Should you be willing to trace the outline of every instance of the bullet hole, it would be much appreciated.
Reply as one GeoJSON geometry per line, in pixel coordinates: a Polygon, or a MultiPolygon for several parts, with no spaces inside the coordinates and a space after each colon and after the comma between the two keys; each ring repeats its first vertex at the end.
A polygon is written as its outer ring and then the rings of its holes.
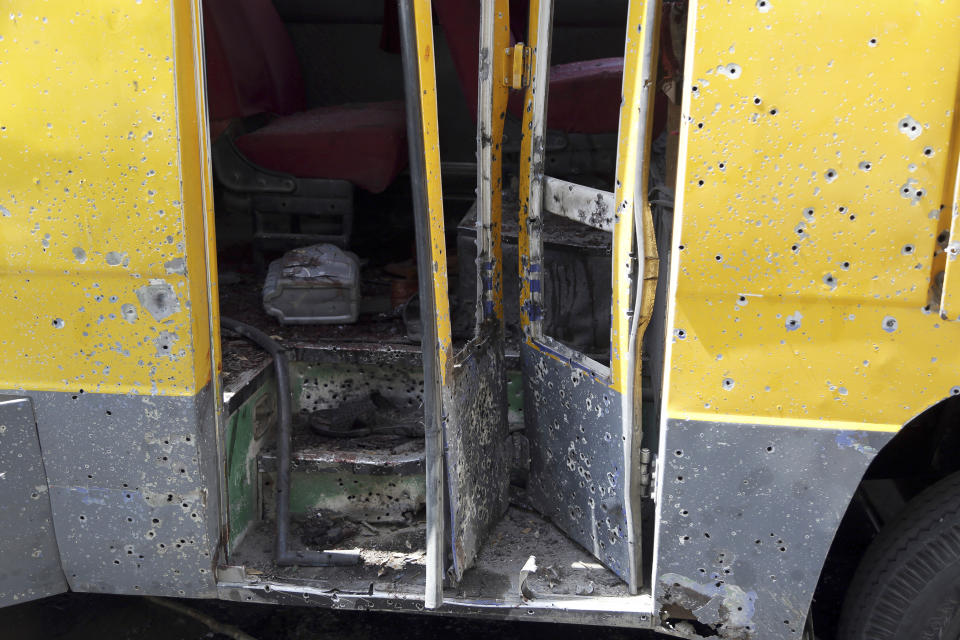
{"type": "MultiPolygon", "coordinates": [[[[684,482],[684,478],[681,474],[680,476],[677,476],[677,482],[684,482]]],[[[960,387],[955,387],[953,388],[957,390],[957,393],[960,393],[960,387]]]]}
{"type": "Polygon", "coordinates": [[[675,450],[674,455],[679,458],[684,456],[682,455],[684,455],[682,450],[679,449],[675,450]]]}
{"type": "Polygon", "coordinates": [[[63,319],[59,318],[55,318],[52,322],[52,326],[57,329],[61,329],[65,326],[65,322],[63,319]]]}
{"type": "Polygon", "coordinates": [[[79,518],[80,521],[85,521],[86,519],[85,515],[80,515],[79,518]]]}
{"type": "Polygon", "coordinates": [[[697,128],[700,129],[702,129],[704,127],[704,123],[702,122],[701,122],[697,124],[697,128]]]}
{"type": "Polygon", "coordinates": [[[685,249],[685,245],[682,244],[678,246],[678,250],[682,251],[683,250],[685,249]]]}
{"type": "Polygon", "coordinates": [[[802,320],[802,314],[798,311],[791,315],[786,318],[785,326],[788,331],[793,331],[800,328],[802,320]]]}
{"type": "Polygon", "coordinates": [[[716,255],[715,256],[715,260],[718,262],[722,262],[723,260],[723,259],[722,255],[718,254],[716,255]]]}
{"type": "Polygon", "coordinates": [[[704,181],[705,180],[700,179],[702,180],[698,180],[698,186],[702,186],[701,187],[705,184],[704,181]]]}
{"type": "Polygon", "coordinates": [[[698,92],[699,90],[697,85],[693,85],[691,88],[691,92],[695,95],[699,93],[698,92]]]}
{"type": "Polygon", "coordinates": [[[892,316],[885,316],[882,321],[882,325],[883,330],[889,333],[895,332],[898,327],[898,323],[896,319],[892,316]]]}
{"type": "Polygon", "coordinates": [[[832,290],[836,288],[837,285],[835,277],[831,274],[827,273],[823,278],[823,281],[826,286],[832,290]]]}
{"type": "MultiPolygon", "coordinates": [[[[733,63],[729,63],[725,68],[726,75],[732,79],[736,79],[740,77],[742,71],[740,65],[733,63]]],[[[770,1],[766,0],[764,1],[770,1]]]]}
{"type": "Polygon", "coordinates": [[[738,296],[738,302],[742,304],[745,304],[746,302],[746,297],[742,295],[738,296]]]}
{"type": "Polygon", "coordinates": [[[910,244],[906,244],[902,249],[901,253],[904,255],[911,255],[914,253],[915,249],[914,245],[910,244]]]}
{"type": "Polygon", "coordinates": [[[676,338],[680,340],[684,340],[686,338],[686,334],[685,330],[681,329],[676,329],[674,332],[676,338]]]}
{"type": "Polygon", "coordinates": [[[851,266],[849,261],[842,261],[840,265],[843,270],[848,270],[851,266]]]}
{"type": "Polygon", "coordinates": [[[733,389],[735,385],[735,381],[731,378],[726,378],[722,381],[721,385],[724,390],[729,390],[733,389]]]}
{"type": "Polygon", "coordinates": [[[960,386],[953,386],[950,390],[949,394],[953,396],[960,395],[960,386]]]}
{"type": "Polygon", "coordinates": [[[868,161],[863,161],[858,164],[858,168],[863,171],[870,171],[872,168],[872,163],[868,161]]]}
{"type": "Polygon", "coordinates": [[[850,214],[849,219],[851,221],[855,220],[856,219],[856,215],[854,214],[850,214]]]}
{"type": "Polygon", "coordinates": [[[759,96],[755,96],[753,99],[753,103],[756,105],[760,105],[762,102],[761,98],[759,96]]]}
{"type": "Polygon", "coordinates": [[[791,251],[794,253],[798,253],[799,249],[799,245],[795,244],[794,243],[791,247],[791,251]]]}
{"type": "Polygon", "coordinates": [[[771,453],[775,450],[774,446],[770,445],[766,447],[766,449],[767,453],[771,453]]]}
{"type": "Polygon", "coordinates": [[[763,13],[767,13],[772,7],[770,0],[757,0],[756,5],[759,12],[763,13]]]}
{"type": "Polygon", "coordinates": [[[868,46],[872,47],[876,47],[878,43],[878,41],[876,37],[872,37],[874,38],[870,38],[868,42],[868,46]]]}
{"type": "Polygon", "coordinates": [[[828,169],[825,173],[825,178],[828,183],[832,183],[837,177],[837,171],[834,169],[828,169]]]}
{"type": "Polygon", "coordinates": [[[680,515],[683,516],[687,516],[689,515],[689,511],[685,509],[684,509],[680,511],[680,515]]]}
{"type": "Polygon", "coordinates": [[[921,124],[908,115],[901,119],[898,123],[898,130],[912,140],[917,138],[922,132],[921,124]]]}
{"type": "Polygon", "coordinates": [[[916,205],[925,194],[925,192],[922,187],[917,186],[917,180],[913,178],[909,178],[905,184],[901,185],[900,190],[901,195],[903,198],[911,200],[911,205],[916,205]]]}
{"type": "Polygon", "coordinates": [[[776,108],[772,108],[771,110],[770,108],[769,114],[773,116],[777,115],[778,111],[776,108]]]}

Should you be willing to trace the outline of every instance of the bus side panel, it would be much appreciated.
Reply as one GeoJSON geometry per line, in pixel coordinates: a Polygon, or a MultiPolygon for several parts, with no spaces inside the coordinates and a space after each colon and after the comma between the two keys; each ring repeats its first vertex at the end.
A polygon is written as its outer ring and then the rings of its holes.
{"type": "Polygon", "coordinates": [[[668,618],[696,620],[728,638],[799,639],[824,557],[846,507],[870,461],[906,422],[960,389],[960,323],[943,321],[931,306],[941,211],[950,205],[957,140],[955,122],[960,71],[960,0],[916,4],[892,1],[693,0],[689,5],[672,256],[658,484],[654,579],[654,605],[668,618]]]}
{"type": "Polygon", "coordinates": [[[0,569],[0,607],[16,604],[66,591],[67,584],[62,571],[54,532],[48,485],[43,463],[33,410],[29,398],[0,395],[0,479],[3,483],[3,499],[0,503],[0,555],[3,559],[0,569]]]}
{"type": "MultiPolygon", "coordinates": [[[[198,597],[216,595],[214,569],[221,544],[220,481],[222,470],[215,404],[218,369],[214,309],[213,258],[208,254],[212,212],[203,187],[208,179],[200,49],[198,45],[200,2],[95,0],[81,4],[60,0],[43,3],[12,0],[0,30],[0,54],[6,70],[2,85],[13,100],[4,110],[0,139],[6,163],[0,166],[0,358],[0,392],[30,397],[35,411],[61,563],[71,590],[198,597]]],[[[0,506],[14,499],[0,485],[0,506]]]]}

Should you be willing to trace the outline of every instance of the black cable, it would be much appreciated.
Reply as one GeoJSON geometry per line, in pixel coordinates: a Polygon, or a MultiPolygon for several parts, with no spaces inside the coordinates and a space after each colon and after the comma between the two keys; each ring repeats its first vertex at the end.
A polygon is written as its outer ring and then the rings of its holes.
{"type": "Polygon", "coordinates": [[[351,566],[359,563],[361,559],[358,552],[328,551],[290,551],[287,544],[290,524],[290,448],[292,433],[292,416],[288,361],[285,349],[264,332],[248,324],[229,318],[221,316],[221,326],[226,329],[257,344],[272,356],[277,379],[279,424],[277,440],[278,454],[278,466],[276,488],[276,521],[275,562],[279,565],[324,566],[351,566]]]}

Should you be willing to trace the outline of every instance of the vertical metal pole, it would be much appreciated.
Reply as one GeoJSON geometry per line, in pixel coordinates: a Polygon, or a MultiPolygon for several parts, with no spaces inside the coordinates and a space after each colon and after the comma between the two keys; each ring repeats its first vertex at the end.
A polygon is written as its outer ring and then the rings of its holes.
{"type": "Polygon", "coordinates": [[[532,52],[532,78],[526,93],[522,130],[520,181],[520,225],[519,248],[520,288],[520,314],[522,329],[527,340],[542,338],[542,281],[543,275],[542,206],[545,159],[545,136],[547,112],[553,9],[553,0],[530,0],[530,44],[532,52]]]}
{"type": "MultiPolygon", "coordinates": [[[[422,352],[424,372],[424,416],[425,432],[427,529],[426,536],[427,566],[426,571],[425,608],[436,609],[443,601],[444,548],[443,465],[442,433],[440,419],[440,377],[438,369],[438,343],[430,228],[427,194],[427,175],[418,65],[419,60],[414,17],[413,0],[399,0],[407,127],[416,237],[420,308],[422,328],[422,352]]],[[[425,63],[435,64],[432,59],[425,63]]]]}
{"type": "MultiPolygon", "coordinates": [[[[638,266],[628,352],[623,416],[626,441],[625,481],[630,490],[627,515],[632,535],[629,540],[631,568],[630,591],[635,594],[641,585],[639,549],[641,545],[639,503],[640,488],[638,482],[639,457],[642,422],[641,357],[643,337],[652,313],[658,273],[658,259],[647,192],[654,91],[656,81],[660,2],[656,0],[630,0],[624,79],[625,108],[635,114],[634,126],[623,126],[631,120],[622,118],[620,136],[629,135],[635,136],[623,149],[635,157],[621,165],[627,170],[633,165],[633,194],[623,193],[625,197],[633,196],[633,218],[638,266]],[[634,33],[637,18],[640,37],[639,48],[634,33]]],[[[629,176],[618,176],[618,181],[627,186],[629,176]]]]}

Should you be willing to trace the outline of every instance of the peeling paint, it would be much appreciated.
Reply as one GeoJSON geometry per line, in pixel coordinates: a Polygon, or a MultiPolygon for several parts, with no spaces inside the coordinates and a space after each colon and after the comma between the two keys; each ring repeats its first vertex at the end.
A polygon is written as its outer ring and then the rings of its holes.
{"type": "Polygon", "coordinates": [[[872,458],[877,452],[876,448],[864,442],[866,435],[865,433],[845,432],[837,433],[836,440],[838,448],[851,448],[872,458]]]}
{"type": "Polygon", "coordinates": [[[150,284],[137,289],[136,294],[140,304],[157,322],[162,321],[181,311],[179,300],[172,285],[161,279],[151,279],[150,284]]]}
{"type": "Polygon", "coordinates": [[[167,274],[175,274],[186,275],[186,263],[184,258],[179,257],[167,261],[164,265],[167,274]]]}
{"type": "Polygon", "coordinates": [[[661,616],[674,618],[687,617],[710,627],[722,638],[733,640],[747,640],[754,637],[755,628],[752,622],[755,612],[756,593],[726,582],[701,583],[674,573],[665,573],[657,578],[662,596],[658,604],[661,609],[661,616]]]}

